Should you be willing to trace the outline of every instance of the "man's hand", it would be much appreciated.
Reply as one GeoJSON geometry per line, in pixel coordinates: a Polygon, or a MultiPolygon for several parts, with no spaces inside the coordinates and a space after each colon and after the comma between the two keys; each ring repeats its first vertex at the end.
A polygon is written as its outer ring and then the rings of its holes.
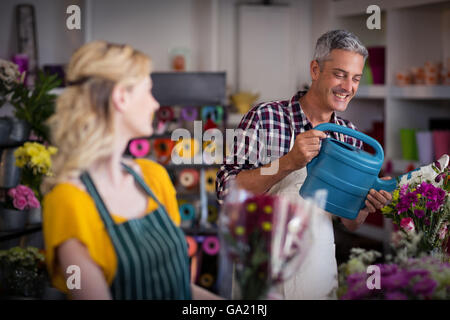
{"type": "Polygon", "coordinates": [[[290,165],[292,170],[296,170],[300,169],[304,167],[316,156],[317,156],[320,150],[320,139],[324,139],[328,136],[324,132],[317,130],[312,129],[297,135],[295,139],[294,145],[290,151],[286,155],[289,160],[290,165]]]}
{"type": "MultiPolygon", "coordinates": [[[[341,218],[342,223],[345,225],[348,230],[353,231],[357,229],[361,224],[363,224],[369,214],[370,213],[374,213],[378,209],[383,208],[390,200],[391,202],[392,197],[390,193],[384,190],[377,191],[371,188],[365,201],[366,207],[361,209],[356,219],[352,220],[343,218],[341,218]]],[[[387,180],[391,179],[391,177],[383,177],[382,180],[387,180]]]]}

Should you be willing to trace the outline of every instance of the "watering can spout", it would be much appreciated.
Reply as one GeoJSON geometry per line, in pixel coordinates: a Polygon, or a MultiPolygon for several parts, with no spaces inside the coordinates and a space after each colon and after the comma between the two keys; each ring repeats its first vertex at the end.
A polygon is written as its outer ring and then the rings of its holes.
{"type": "Polygon", "coordinates": [[[384,191],[390,192],[394,191],[397,187],[397,179],[395,178],[388,180],[383,180],[377,177],[373,186],[373,190],[374,189],[378,191],[381,190],[386,190],[384,191]]]}

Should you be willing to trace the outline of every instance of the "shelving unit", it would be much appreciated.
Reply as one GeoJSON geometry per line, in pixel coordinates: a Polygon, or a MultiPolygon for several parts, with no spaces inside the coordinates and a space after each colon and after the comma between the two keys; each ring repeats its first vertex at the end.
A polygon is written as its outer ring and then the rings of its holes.
{"type": "MultiPolygon", "coordinates": [[[[384,133],[385,165],[389,160],[394,171],[390,175],[395,176],[403,173],[409,165],[419,166],[419,161],[402,160],[402,151],[399,130],[405,128],[428,129],[429,119],[440,118],[450,118],[450,86],[440,85],[413,85],[402,87],[397,86],[395,82],[395,73],[412,67],[423,66],[426,61],[442,62],[446,68],[450,68],[450,48],[450,1],[434,0],[382,0],[374,2],[369,0],[350,0],[330,1],[320,1],[319,9],[329,14],[329,19],[323,19],[317,26],[319,30],[345,29],[355,33],[367,47],[385,46],[385,84],[369,85],[360,85],[356,95],[349,105],[348,109],[342,116],[352,121],[362,131],[368,130],[372,121],[384,121],[384,133]],[[366,12],[367,6],[377,4],[381,10],[381,30],[369,30],[366,26],[366,21],[369,16],[366,12]]],[[[359,235],[382,241],[386,246],[389,242],[392,226],[389,220],[384,219],[382,227],[366,224],[355,232],[359,235]]]]}
{"type": "MultiPolygon", "coordinates": [[[[217,236],[217,227],[213,224],[208,222],[208,207],[216,203],[216,194],[207,192],[206,178],[208,170],[219,169],[221,164],[209,164],[205,162],[202,152],[198,152],[191,160],[189,164],[178,164],[171,162],[162,164],[172,177],[177,193],[177,200],[186,202],[194,207],[196,212],[194,220],[183,220],[183,214],[181,226],[186,235],[194,239],[198,247],[197,252],[191,258],[191,265],[194,282],[208,290],[215,291],[218,287],[218,264],[219,255],[209,254],[204,247],[205,239],[217,236]],[[178,176],[183,169],[196,169],[199,174],[199,183],[193,190],[188,190],[178,183],[178,176]],[[208,281],[202,281],[208,276],[208,281]]],[[[224,132],[226,120],[226,76],[224,72],[175,72],[159,73],[152,73],[153,86],[152,93],[162,107],[170,107],[174,114],[175,120],[169,122],[166,132],[155,134],[150,137],[143,137],[151,142],[158,138],[174,140],[172,134],[174,128],[179,127],[188,130],[193,139],[197,128],[190,122],[181,120],[181,108],[186,107],[195,107],[198,115],[197,120],[202,120],[203,107],[220,107],[223,111],[221,123],[217,124],[220,131],[224,132]]],[[[195,137],[202,151],[203,147],[204,120],[201,127],[201,137],[195,137]]],[[[150,152],[149,158],[157,162],[157,157],[150,152]]],[[[156,122],[154,128],[158,127],[156,122]]],[[[156,114],[155,122],[158,116],[156,114]]]]}

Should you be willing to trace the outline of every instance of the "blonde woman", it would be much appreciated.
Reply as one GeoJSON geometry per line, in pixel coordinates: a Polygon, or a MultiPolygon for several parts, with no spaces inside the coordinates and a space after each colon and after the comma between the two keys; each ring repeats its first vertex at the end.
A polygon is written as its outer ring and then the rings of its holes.
{"type": "Polygon", "coordinates": [[[190,283],[187,247],[183,233],[179,227],[180,220],[174,188],[165,169],[158,164],[144,159],[132,161],[122,156],[129,140],[138,137],[152,135],[152,117],[160,105],[152,95],[151,62],[147,56],[127,45],[117,45],[99,41],[86,44],[77,50],[71,58],[67,71],[68,86],[57,100],[56,112],[49,121],[52,134],[52,141],[59,151],[54,160],[54,176],[45,181],[44,188],[46,195],[43,202],[43,226],[47,266],[54,286],[68,294],[71,299],[167,299],[216,298],[218,297],[190,283]],[[80,281],[78,287],[77,274],[80,281]]]}

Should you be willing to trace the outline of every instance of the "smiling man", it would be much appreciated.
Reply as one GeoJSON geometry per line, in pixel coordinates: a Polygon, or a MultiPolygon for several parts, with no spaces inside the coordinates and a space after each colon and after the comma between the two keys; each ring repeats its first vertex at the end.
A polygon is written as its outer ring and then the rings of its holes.
{"type": "MultiPolygon", "coordinates": [[[[256,194],[266,193],[282,195],[294,201],[301,201],[299,190],[306,177],[306,166],[320,151],[320,140],[331,134],[337,139],[362,149],[362,142],[351,137],[335,133],[326,133],[312,129],[322,123],[330,122],[357,130],[355,126],[349,121],[338,116],[334,113],[346,111],[349,102],[356,93],[368,53],[366,49],[354,34],[343,30],[336,30],[325,33],[317,41],[313,60],[310,64],[311,86],[307,92],[299,92],[289,100],[262,103],[252,108],[243,118],[238,127],[246,138],[237,140],[233,147],[233,153],[218,172],[216,185],[219,202],[223,200],[229,189],[229,182],[235,179],[239,187],[246,189],[256,194]],[[268,158],[261,157],[261,141],[267,142],[272,153],[280,156],[271,162],[268,158]],[[262,170],[272,166],[273,161],[278,161],[278,170],[273,174],[268,175],[262,170]],[[261,139],[261,132],[267,136],[261,139]],[[256,163],[251,159],[258,159],[256,163]]],[[[337,266],[335,256],[334,236],[331,215],[322,210],[314,217],[312,227],[315,237],[303,264],[296,274],[279,289],[285,299],[327,299],[337,286],[337,266]]],[[[350,230],[354,230],[363,223],[370,212],[374,212],[384,206],[392,197],[388,192],[371,189],[365,202],[366,206],[361,210],[355,220],[341,219],[342,223],[350,230]]]]}

